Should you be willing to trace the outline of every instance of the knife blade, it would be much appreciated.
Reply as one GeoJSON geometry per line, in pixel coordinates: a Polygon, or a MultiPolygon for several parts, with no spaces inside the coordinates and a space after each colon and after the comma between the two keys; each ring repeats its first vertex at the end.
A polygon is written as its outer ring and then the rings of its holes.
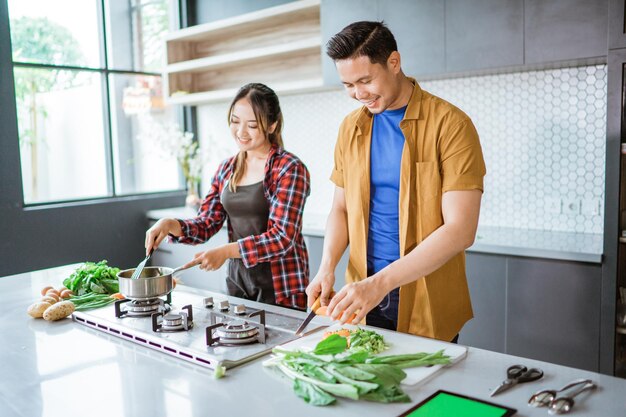
{"type": "Polygon", "coordinates": [[[313,305],[311,306],[311,310],[300,326],[298,328],[295,333],[296,336],[301,336],[303,332],[312,319],[316,316],[316,310],[320,307],[321,303],[321,299],[319,296],[315,301],[313,305]]]}

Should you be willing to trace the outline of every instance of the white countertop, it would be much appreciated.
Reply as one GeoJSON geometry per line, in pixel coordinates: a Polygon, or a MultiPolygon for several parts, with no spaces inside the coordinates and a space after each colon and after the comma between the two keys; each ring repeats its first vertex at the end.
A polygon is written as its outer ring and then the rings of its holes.
{"type": "MultiPolygon", "coordinates": [[[[591,234],[551,231],[530,230],[488,226],[479,226],[475,242],[467,251],[470,252],[529,257],[597,263],[602,263],[603,246],[604,242],[602,234],[591,234]]],[[[305,212],[303,219],[303,235],[317,237],[323,237],[327,215],[323,214],[305,212]]],[[[188,218],[196,216],[196,212],[188,208],[170,208],[172,209],[152,210],[147,213],[148,218],[153,220],[165,217],[188,218]]]]}
{"type": "Polygon", "coordinates": [[[230,370],[224,378],[215,380],[209,370],[78,324],[69,319],[53,322],[30,318],[26,313],[26,307],[39,297],[39,290],[46,285],[60,286],[63,278],[73,271],[74,265],[0,278],[0,292],[3,296],[5,320],[0,330],[2,345],[0,352],[0,416],[5,417],[47,417],[100,416],[151,417],[172,416],[179,417],[212,415],[214,411],[231,416],[253,415],[258,416],[396,416],[438,390],[443,389],[516,408],[516,416],[543,417],[548,415],[545,409],[529,408],[526,403],[531,394],[539,389],[559,387],[576,378],[591,378],[600,386],[596,393],[578,398],[572,417],[595,416],[608,417],[623,416],[626,409],[626,380],[558,365],[471,348],[464,360],[442,371],[421,385],[403,388],[411,398],[412,403],[385,404],[339,399],[337,404],[329,407],[312,407],[294,395],[290,383],[278,378],[263,367],[260,359],[230,370]],[[504,378],[505,368],[516,363],[542,368],[545,374],[542,380],[517,386],[493,399],[488,395],[504,378]]]}

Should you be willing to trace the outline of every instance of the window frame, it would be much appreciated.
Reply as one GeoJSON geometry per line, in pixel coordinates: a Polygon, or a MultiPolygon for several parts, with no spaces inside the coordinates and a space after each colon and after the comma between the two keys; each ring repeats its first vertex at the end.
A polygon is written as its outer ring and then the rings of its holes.
{"type": "MultiPolygon", "coordinates": [[[[140,76],[151,76],[163,78],[164,74],[150,71],[139,71],[131,69],[117,69],[109,68],[109,62],[107,38],[110,28],[106,26],[105,16],[107,0],[97,0],[98,6],[98,31],[100,54],[100,67],[85,67],[73,65],[64,65],[18,61],[14,61],[12,51],[10,54],[11,88],[15,88],[14,74],[16,68],[30,68],[48,70],[54,69],[95,73],[100,75],[100,86],[102,93],[102,114],[105,157],[105,165],[107,185],[107,195],[98,197],[92,197],[52,200],[37,202],[25,202],[24,187],[21,171],[22,164],[21,157],[22,150],[19,148],[19,179],[21,206],[26,210],[80,205],[85,203],[132,200],[141,198],[170,197],[186,194],[186,184],[179,169],[178,188],[173,190],[121,193],[116,188],[116,173],[114,167],[114,153],[111,106],[116,104],[111,102],[111,75],[140,76]]],[[[179,108],[176,112],[176,119],[182,125],[184,130],[191,130],[194,134],[194,140],[197,140],[197,128],[195,118],[195,109],[179,108]]],[[[170,19],[174,19],[179,27],[187,20],[181,12],[186,7],[180,7],[186,0],[180,0],[169,6],[169,14],[175,13],[170,19]]],[[[129,2],[129,13],[136,7],[135,2],[129,2]]],[[[15,98],[14,105],[17,113],[17,102],[15,98]]],[[[15,141],[19,143],[19,131],[15,141]]],[[[8,0],[5,0],[8,12],[8,0]]],[[[9,41],[12,50],[12,43],[9,36],[9,41]]]]}

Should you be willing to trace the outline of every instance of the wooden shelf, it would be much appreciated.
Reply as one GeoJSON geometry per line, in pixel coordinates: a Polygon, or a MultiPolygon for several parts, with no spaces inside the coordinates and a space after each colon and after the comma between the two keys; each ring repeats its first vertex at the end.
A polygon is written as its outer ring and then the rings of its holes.
{"type": "MultiPolygon", "coordinates": [[[[216,102],[227,101],[231,100],[238,90],[239,86],[236,87],[188,94],[175,94],[168,99],[169,104],[194,105],[216,102]]],[[[295,94],[309,92],[321,91],[332,88],[324,86],[322,78],[317,79],[299,80],[292,82],[284,82],[280,83],[270,82],[264,82],[268,85],[278,94],[281,95],[295,94]]]]}
{"type": "Polygon", "coordinates": [[[264,60],[269,58],[274,59],[302,52],[310,52],[319,53],[321,46],[321,37],[318,36],[310,38],[282,44],[241,51],[175,63],[167,66],[166,71],[170,74],[185,72],[199,72],[241,64],[264,60]]]}
{"type": "Polygon", "coordinates": [[[166,37],[167,63],[164,73],[165,97],[169,104],[195,105],[212,102],[229,100],[242,85],[251,82],[265,83],[279,93],[293,93],[323,89],[321,62],[320,0],[302,0],[251,13],[188,28],[171,33],[166,37]]]}

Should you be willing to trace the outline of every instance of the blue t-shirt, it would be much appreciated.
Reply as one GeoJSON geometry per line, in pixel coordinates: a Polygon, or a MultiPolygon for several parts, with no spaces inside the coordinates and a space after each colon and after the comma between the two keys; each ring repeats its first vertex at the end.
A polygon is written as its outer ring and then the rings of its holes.
{"type": "Polygon", "coordinates": [[[399,109],[389,110],[374,115],[371,145],[370,176],[370,206],[367,257],[368,276],[374,274],[399,258],[399,192],[401,160],[405,139],[399,125],[404,116],[406,106],[399,109]]]}

